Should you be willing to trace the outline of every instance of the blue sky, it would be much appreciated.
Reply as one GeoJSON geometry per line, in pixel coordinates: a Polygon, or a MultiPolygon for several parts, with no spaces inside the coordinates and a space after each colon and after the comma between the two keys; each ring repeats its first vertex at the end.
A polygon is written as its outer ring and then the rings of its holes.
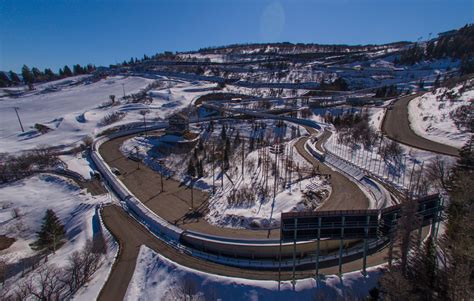
{"type": "Polygon", "coordinates": [[[30,1],[0,0],[0,70],[19,70],[23,64],[40,68],[51,67],[55,71],[66,64],[85,64],[108,65],[145,54],[149,55],[167,50],[172,51],[196,50],[202,47],[224,45],[234,43],[286,41],[297,42],[364,44],[369,43],[383,43],[402,40],[416,41],[420,37],[459,27],[474,22],[474,1],[448,0],[308,0],[194,0],[118,1],[106,0],[30,1]]]}

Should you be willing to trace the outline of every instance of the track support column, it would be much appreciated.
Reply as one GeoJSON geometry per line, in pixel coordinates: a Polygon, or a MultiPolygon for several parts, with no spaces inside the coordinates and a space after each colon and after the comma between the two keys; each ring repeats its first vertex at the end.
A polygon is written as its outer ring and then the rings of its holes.
{"type": "Polygon", "coordinates": [[[281,225],[280,230],[280,235],[279,252],[279,257],[278,274],[278,289],[280,292],[281,280],[281,255],[282,247],[283,233],[282,229],[283,225],[281,225]]]}
{"type": "Polygon", "coordinates": [[[292,276],[292,280],[293,290],[295,289],[296,279],[295,281],[295,276],[296,258],[296,247],[297,229],[297,218],[295,218],[294,221],[294,238],[293,255],[293,265],[292,276]]]}
{"type": "Polygon", "coordinates": [[[315,279],[317,279],[319,275],[319,263],[320,249],[320,245],[321,227],[321,217],[318,217],[318,222],[317,239],[316,254],[315,273],[315,279]]]}
{"type": "Polygon", "coordinates": [[[338,261],[339,269],[339,276],[342,276],[342,264],[343,248],[344,232],[345,216],[342,216],[342,220],[341,233],[339,251],[339,263],[338,261]]]}
{"type": "Polygon", "coordinates": [[[367,246],[368,230],[369,232],[368,228],[370,220],[370,216],[368,215],[367,214],[366,221],[366,225],[364,230],[365,234],[364,240],[363,251],[363,269],[362,273],[365,277],[367,274],[366,270],[367,258],[367,246]]]}

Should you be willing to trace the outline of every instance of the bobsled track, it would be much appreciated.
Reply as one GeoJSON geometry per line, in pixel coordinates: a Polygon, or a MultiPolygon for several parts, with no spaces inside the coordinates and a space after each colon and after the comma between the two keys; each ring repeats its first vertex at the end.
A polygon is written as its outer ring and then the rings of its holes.
{"type": "MultiPolygon", "coordinates": [[[[278,238],[272,237],[268,239],[248,239],[214,235],[178,227],[158,215],[146,206],[118,179],[102,156],[99,151],[101,145],[111,140],[148,131],[163,129],[167,123],[157,123],[145,128],[138,126],[116,132],[95,140],[92,146],[91,157],[102,177],[103,181],[120,202],[124,210],[116,206],[105,206],[101,210],[105,225],[119,241],[121,246],[119,256],[131,256],[126,254],[127,239],[135,241],[143,235],[142,244],[156,245],[155,249],[174,261],[198,269],[223,275],[259,279],[285,279],[307,277],[318,273],[319,267],[323,273],[345,272],[360,269],[365,272],[366,265],[376,265],[386,261],[386,246],[400,210],[399,205],[386,206],[386,195],[382,194],[371,209],[366,209],[321,211],[300,214],[294,213],[282,214],[281,228],[278,238]],[[135,231],[137,236],[121,234],[128,223],[130,231],[135,231]],[[350,269],[341,268],[343,264],[350,269]],[[305,270],[310,271],[298,274],[305,270]]],[[[420,200],[420,211],[423,216],[423,225],[432,224],[432,230],[439,219],[440,199],[437,195],[420,200]]],[[[324,161],[324,148],[319,147],[328,133],[320,131],[321,136],[318,142],[316,154],[307,152],[302,156],[313,161],[317,156],[322,167],[343,178],[348,177],[332,170],[320,161],[324,161]]],[[[130,280],[136,262],[127,257],[128,268],[116,262],[114,269],[128,269],[128,275],[115,272],[109,277],[121,278],[130,280]]],[[[316,122],[288,117],[281,117],[283,120],[312,128],[322,129],[316,122]]],[[[257,116],[258,113],[234,112],[243,115],[253,115],[258,118],[281,119],[277,116],[257,116]]],[[[349,183],[362,195],[360,185],[355,178],[350,180],[344,179],[349,183]]],[[[308,138],[302,138],[299,142],[299,151],[304,150],[308,138]]],[[[199,123],[211,119],[199,119],[199,123]]],[[[344,183],[340,181],[332,184],[344,183]]]]}

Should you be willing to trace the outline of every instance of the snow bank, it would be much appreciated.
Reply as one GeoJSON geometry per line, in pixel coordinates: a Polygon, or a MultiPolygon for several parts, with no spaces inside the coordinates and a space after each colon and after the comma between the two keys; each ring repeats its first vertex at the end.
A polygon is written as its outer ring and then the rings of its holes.
{"type": "Polygon", "coordinates": [[[125,300],[185,300],[184,292],[191,292],[196,300],[282,300],[359,300],[367,296],[370,289],[375,286],[381,273],[381,268],[372,268],[368,270],[368,276],[364,277],[360,272],[354,272],[343,275],[342,279],[333,275],[321,279],[317,282],[313,279],[297,280],[294,291],[290,281],[282,282],[280,291],[278,291],[278,281],[272,281],[250,280],[209,274],[185,267],[171,261],[142,245],[133,276],[126,293],[125,300]]]}
{"type": "Polygon", "coordinates": [[[416,134],[430,140],[460,148],[468,141],[472,134],[470,128],[465,126],[457,126],[453,117],[461,107],[466,106],[467,111],[472,110],[472,106],[474,99],[474,80],[471,79],[468,83],[455,86],[453,89],[439,88],[432,92],[427,93],[410,101],[408,106],[410,126],[416,134]],[[461,87],[466,86],[465,90],[461,93],[461,87]]]}

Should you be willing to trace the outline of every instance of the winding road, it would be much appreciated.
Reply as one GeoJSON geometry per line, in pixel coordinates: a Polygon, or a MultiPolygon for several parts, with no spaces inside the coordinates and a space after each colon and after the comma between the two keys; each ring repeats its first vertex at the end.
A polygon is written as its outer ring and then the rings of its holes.
{"type": "Polygon", "coordinates": [[[458,149],[454,147],[429,140],[418,135],[411,129],[408,114],[408,105],[411,100],[421,95],[419,94],[405,96],[401,98],[394,103],[392,109],[388,109],[385,115],[382,126],[382,131],[391,139],[410,146],[421,149],[450,156],[459,156],[458,149]]]}

